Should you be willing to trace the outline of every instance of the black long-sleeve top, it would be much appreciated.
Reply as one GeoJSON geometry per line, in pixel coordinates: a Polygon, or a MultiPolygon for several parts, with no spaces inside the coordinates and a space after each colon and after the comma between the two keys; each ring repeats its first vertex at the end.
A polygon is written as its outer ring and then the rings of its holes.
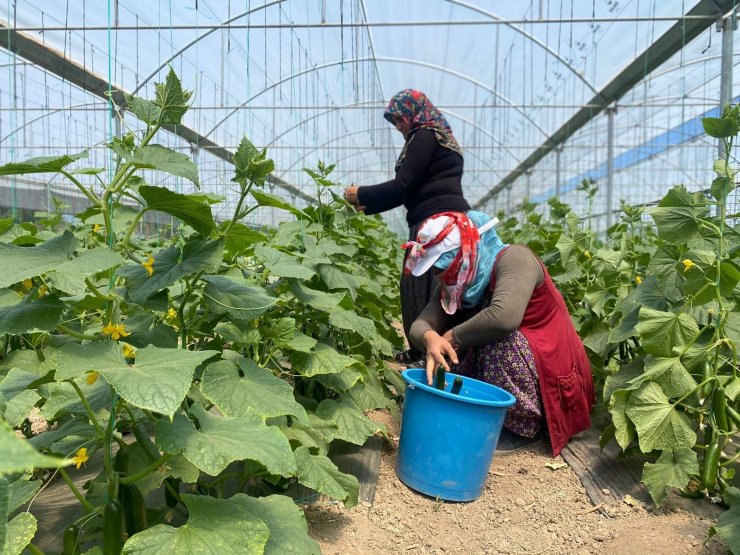
{"type": "Polygon", "coordinates": [[[415,225],[432,215],[445,211],[469,211],[470,206],[463,196],[461,181],[463,170],[463,158],[459,154],[439,145],[435,134],[431,129],[422,128],[415,132],[408,140],[407,150],[394,179],[372,186],[361,186],[358,190],[359,205],[365,206],[365,214],[376,214],[392,209],[403,204],[407,210],[406,218],[409,226],[415,225]]]}

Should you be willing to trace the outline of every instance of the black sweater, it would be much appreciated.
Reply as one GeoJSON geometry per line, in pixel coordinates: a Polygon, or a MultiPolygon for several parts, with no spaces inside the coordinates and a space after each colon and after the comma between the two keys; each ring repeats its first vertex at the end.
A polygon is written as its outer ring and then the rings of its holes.
{"type": "Polygon", "coordinates": [[[394,179],[377,185],[359,187],[358,192],[359,205],[365,206],[365,214],[374,214],[386,211],[403,204],[407,210],[406,218],[410,227],[416,225],[432,215],[445,211],[457,211],[464,212],[471,209],[462,192],[461,179],[463,172],[463,158],[459,154],[439,145],[435,133],[431,130],[423,128],[414,133],[409,139],[407,150],[394,179]]]}

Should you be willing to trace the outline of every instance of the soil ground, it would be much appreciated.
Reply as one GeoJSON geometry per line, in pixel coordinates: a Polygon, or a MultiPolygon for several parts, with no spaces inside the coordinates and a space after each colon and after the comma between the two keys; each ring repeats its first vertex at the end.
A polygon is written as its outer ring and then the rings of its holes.
{"type": "MultiPolygon", "coordinates": [[[[576,474],[566,465],[555,464],[557,471],[547,467],[548,463],[564,463],[561,457],[552,460],[547,444],[542,443],[510,454],[495,456],[484,492],[479,499],[469,503],[441,502],[415,492],[400,482],[395,473],[396,449],[387,444],[384,449],[376,495],[373,506],[361,505],[348,510],[337,504],[311,505],[305,507],[310,535],[319,542],[325,555],[401,554],[406,553],[441,554],[574,554],[578,555],[599,554],[723,554],[729,551],[716,537],[705,543],[708,529],[713,523],[707,502],[693,501],[690,513],[667,501],[659,510],[650,505],[631,507],[624,503],[604,508],[609,516],[595,510],[576,474]]],[[[387,415],[375,413],[373,417],[385,423],[397,447],[398,427],[387,415]]]]}

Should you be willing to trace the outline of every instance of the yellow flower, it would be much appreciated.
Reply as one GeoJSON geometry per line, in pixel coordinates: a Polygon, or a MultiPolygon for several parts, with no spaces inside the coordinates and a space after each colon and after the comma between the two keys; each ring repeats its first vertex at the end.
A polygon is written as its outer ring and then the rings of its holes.
{"type": "Polygon", "coordinates": [[[46,284],[42,284],[40,288],[39,287],[38,296],[39,298],[43,297],[48,291],[48,288],[46,284]]]}
{"type": "Polygon", "coordinates": [[[585,251],[583,253],[585,257],[590,259],[592,257],[591,253],[587,250],[583,250],[585,251]]]}
{"type": "Polygon", "coordinates": [[[24,280],[23,281],[23,286],[26,290],[30,290],[31,289],[33,285],[33,281],[29,278],[24,280]]]}
{"type": "Polygon", "coordinates": [[[684,259],[682,262],[684,266],[684,272],[685,272],[692,268],[696,266],[690,259],[684,259]]]}
{"type": "Polygon", "coordinates": [[[89,456],[87,454],[87,448],[82,447],[78,450],[75,455],[72,459],[75,464],[77,469],[80,469],[81,465],[89,460],[89,456]]]}
{"type": "Polygon", "coordinates": [[[94,224],[93,228],[93,232],[96,233],[98,233],[99,232],[101,228],[100,224],[94,224]]]}
{"type": "Polygon", "coordinates": [[[99,376],[99,373],[95,371],[90,371],[92,372],[89,372],[86,379],[86,384],[91,385],[95,383],[99,376]]]}
{"type": "Polygon", "coordinates": [[[172,319],[176,317],[177,313],[174,309],[175,308],[170,307],[167,312],[166,314],[166,318],[168,319],[172,319]]]}
{"type": "Polygon", "coordinates": [[[117,340],[121,337],[126,337],[130,335],[130,332],[126,332],[124,324],[114,324],[110,323],[104,327],[103,327],[102,331],[105,335],[109,335],[113,340],[117,340]]]}
{"type": "Polygon", "coordinates": [[[151,276],[154,272],[153,268],[152,266],[154,262],[154,258],[149,253],[147,261],[143,262],[142,261],[142,266],[146,269],[148,276],[151,276]]]}
{"type": "Polygon", "coordinates": [[[124,343],[123,348],[123,353],[125,358],[131,358],[135,357],[135,349],[130,345],[126,343],[124,343]]]}
{"type": "Polygon", "coordinates": [[[642,277],[638,275],[635,279],[637,285],[639,285],[643,282],[643,278],[642,277]]]}

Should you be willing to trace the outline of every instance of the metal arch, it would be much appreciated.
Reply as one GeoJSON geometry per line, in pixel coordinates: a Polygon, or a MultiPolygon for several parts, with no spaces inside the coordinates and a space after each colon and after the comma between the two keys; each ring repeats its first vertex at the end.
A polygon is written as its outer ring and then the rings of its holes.
{"type": "Polygon", "coordinates": [[[394,63],[402,63],[421,66],[444,72],[469,82],[489,92],[510,106],[518,112],[546,137],[550,135],[532,118],[522,109],[498,92],[479,81],[464,74],[436,64],[411,59],[380,56],[382,57],[362,57],[335,61],[305,69],[275,82],[251,96],[232,110],[217,123],[204,137],[208,137],[229,118],[239,110],[247,106],[251,101],[272,89],[300,76],[320,70],[339,65],[353,63],[381,61],[394,63]]]}
{"type": "MultiPolygon", "coordinates": [[[[470,151],[466,156],[469,154],[473,157],[489,167],[494,174],[502,174],[503,172],[490,167],[482,157],[470,151]]],[[[342,158],[335,161],[334,163],[339,164],[348,159],[363,153],[363,151],[359,150],[347,155],[342,158]]],[[[353,170],[345,169],[340,170],[337,175],[342,176],[357,170],[358,169],[363,169],[369,166],[369,165],[361,166],[353,170]]],[[[481,178],[480,178],[475,170],[469,170],[467,173],[472,175],[478,182],[482,184],[481,178]]],[[[379,173],[385,170],[379,170],[379,173]]],[[[386,171],[392,171],[391,169],[386,171]]]]}
{"type": "MultiPolygon", "coordinates": [[[[463,122],[468,124],[479,130],[511,155],[517,163],[521,159],[502,142],[481,126],[451,110],[445,110],[445,114],[448,114],[463,122]]],[[[312,120],[332,112],[338,108],[366,104],[373,101],[364,101],[357,103],[352,103],[341,106],[337,106],[333,108],[320,112],[302,120],[274,138],[265,148],[268,148],[274,145],[276,141],[295,129],[312,120]]],[[[388,127],[389,131],[392,128],[388,127]]]]}
{"type": "MultiPolygon", "coordinates": [[[[384,128],[373,128],[371,129],[367,129],[361,130],[348,134],[344,135],[341,137],[337,137],[318,146],[313,148],[307,152],[300,158],[283,171],[282,176],[286,172],[290,170],[299,162],[304,159],[310,154],[336,141],[348,136],[352,136],[356,135],[360,133],[366,133],[378,130],[386,129],[384,128]]],[[[496,173],[496,170],[481,158],[473,154],[476,158],[482,162],[492,170],[496,173]]],[[[487,132],[482,129],[480,130],[489,135],[493,140],[497,140],[487,132]]],[[[509,153],[518,160],[513,153],[509,153]]]]}
{"type": "MultiPolygon", "coordinates": [[[[565,66],[594,93],[598,93],[593,85],[571,65],[567,62],[556,52],[552,50],[544,43],[531,34],[510,23],[506,23],[505,25],[542,48],[565,66]]],[[[493,13],[478,7],[459,0],[447,0],[449,3],[463,7],[486,16],[492,19],[501,21],[503,19],[493,13]]]]}
{"type": "MultiPolygon", "coordinates": [[[[135,94],[150,80],[154,77],[173,60],[205,37],[218,30],[220,27],[214,27],[197,37],[173,54],[141,82],[137,86],[130,94],[135,94]]],[[[226,25],[238,19],[280,3],[287,1],[285,0],[273,0],[262,5],[248,10],[222,22],[220,25],[226,25]]]]}
{"type": "Polygon", "coordinates": [[[1,144],[16,133],[32,124],[58,112],[63,112],[69,109],[87,106],[97,103],[97,101],[93,102],[79,103],[63,107],[45,112],[36,117],[29,120],[14,129],[0,139],[0,144],[1,144]]]}

